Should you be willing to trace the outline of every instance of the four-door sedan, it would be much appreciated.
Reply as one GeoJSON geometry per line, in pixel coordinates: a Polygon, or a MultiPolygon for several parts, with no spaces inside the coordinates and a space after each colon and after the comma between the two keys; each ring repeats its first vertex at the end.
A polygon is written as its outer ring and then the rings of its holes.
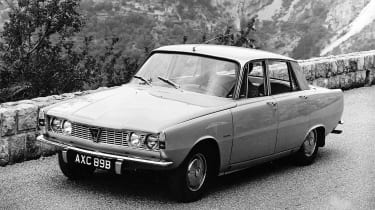
{"type": "Polygon", "coordinates": [[[159,48],[153,51],[144,64],[129,83],[116,88],[80,97],[44,108],[38,116],[42,132],[38,140],[58,146],[61,150],[58,154],[58,161],[63,174],[72,179],[84,178],[92,174],[96,168],[112,171],[118,174],[124,173],[128,170],[144,170],[163,171],[169,175],[169,182],[173,193],[179,201],[187,202],[199,199],[207,187],[208,181],[215,176],[240,170],[281,157],[293,154],[298,164],[305,165],[313,162],[320,147],[325,146],[325,137],[332,132],[340,133],[335,127],[340,123],[343,110],[343,95],[341,90],[331,90],[310,86],[306,81],[297,62],[290,58],[259,50],[225,46],[205,45],[173,45],[159,48]]]}

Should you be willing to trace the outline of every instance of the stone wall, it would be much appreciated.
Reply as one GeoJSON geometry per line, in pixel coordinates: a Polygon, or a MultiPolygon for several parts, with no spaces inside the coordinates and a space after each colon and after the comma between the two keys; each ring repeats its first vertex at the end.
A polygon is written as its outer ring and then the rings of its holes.
{"type": "MultiPolygon", "coordinates": [[[[37,119],[40,108],[65,100],[89,93],[100,91],[107,88],[100,88],[96,90],[56,95],[14,102],[0,104],[0,166],[2,166],[53,154],[56,152],[56,148],[36,141],[37,129],[37,119]]],[[[299,61],[303,71],[308,81],[312,84],[323,87],[332,88],[339,88],[346,89],[370,85],[375,83],[375,51],[367,51],[337,56],[325,57],[299,61]]]]}
{"type": "Polygon", "coordinates": [[[54,154],[57,151],[55,147],[36,141],[36,137],[39,132],[37,128],[37,122],[39,110],[44,107],[65,100],[79,96],[103,90],[108,88],[100,88],[95,90],[80,92],[70,93],[59,95],[54,95],[46,97],[35,98],[30,100],[23,100],[21,101],[4,103],[0,104],[0,166],[3,166],[32,159],[36,159],[42,156],[46,156],[54,154]]]}
{"type": "Polygon", "coordinates": [[[312,84],[318,86],[329,88],[340,88],[344,90],[358,87],[367,86],[375,83],[375,50],[371,51],[360,52],[336,56],[324,57],[316,58],[307,60],[303,60],[299,61],[307,80],[312,84]]]}

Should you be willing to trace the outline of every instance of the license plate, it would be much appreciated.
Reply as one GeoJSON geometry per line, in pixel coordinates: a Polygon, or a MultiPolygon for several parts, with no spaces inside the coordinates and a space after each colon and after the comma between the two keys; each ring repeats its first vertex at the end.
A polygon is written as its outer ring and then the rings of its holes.
{"type": "Polygon", "coordinates": [[[70,161],[76,163],[74,164],[79,164],[83,165],[92,166],[96,168],[107,170],[113,170],[114,166],[114,160],[106,159],[107,158],[98,157],[86,154],[81,153],[71,152],[70,159],[70,161]]]}

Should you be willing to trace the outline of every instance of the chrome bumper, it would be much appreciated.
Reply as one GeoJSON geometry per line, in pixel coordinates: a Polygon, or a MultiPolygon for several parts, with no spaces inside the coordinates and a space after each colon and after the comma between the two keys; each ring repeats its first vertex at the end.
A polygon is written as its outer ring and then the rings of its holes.
{"type": "Polygon", "coordinates": [[[105,153],[78,148],[73,146],[50,140],[46,138],[42,135],[39,135],[37,138],[38,141],[56,146],[63,149],[62,153],[64,161],[67,162],[67,150],[72,150],[78,152],[101,157],[105,158],[114,159],[116,160],[115,169],[116,174],[121,174],[121,172],[123,161],[128,161],[136,163],[144,164],[163,168],[167,167],[173,164],[173,162],[167,161],[158,161],[143,159],[139,157],[130,157],[126,156],[116,155],[105,153]]]}
{"type": "Polygon", "coordinates": [[[341,128],[344,123],[344,122],[345,121],[341,120],[337,123],[339,124],[335,127],[337,128],[334,128],[331,132],[331,133],[336,134],[341,134],[343,132],[341,128]]]}

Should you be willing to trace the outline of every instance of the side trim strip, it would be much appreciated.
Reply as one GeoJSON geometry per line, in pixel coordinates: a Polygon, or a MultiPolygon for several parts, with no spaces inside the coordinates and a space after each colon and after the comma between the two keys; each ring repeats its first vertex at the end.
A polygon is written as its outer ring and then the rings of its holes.
{"type": "Polygon", "coordinates": [[[95,156],[99,156],[113,159],[117,159],[118,161],[127,160],[125,161],[130,161],[147,164],[154,165],[162,167],[166,167],[172,165],[173,163],[174,162],[166,161],[156,161],[144,159],[136,157],[131,157],[116,155],[109,154],[100,152],[92,151],[84,149],[77,148],[70,145],[64,144],[46,139],[43,135],[39,135],[37,138],[38,141],[53,145],[59,147],[63,148],[65,150],[73,150],[75,151],[93,155],[95,156]]]}

